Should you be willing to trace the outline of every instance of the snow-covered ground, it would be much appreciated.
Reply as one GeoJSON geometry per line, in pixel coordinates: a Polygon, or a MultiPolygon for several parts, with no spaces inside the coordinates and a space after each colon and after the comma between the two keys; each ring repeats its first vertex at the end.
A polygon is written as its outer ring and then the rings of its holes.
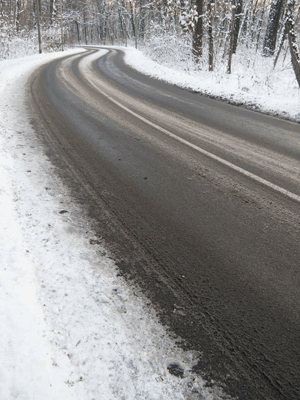
{"type": "Polygon", "coordinates": [[[56,174],[29,122],[24,98],[26,81],[33,70],[50,60],[73,52],[31,56],[0,62],[0,311],[0,400],[93,399],[97,400],[124,399],[216,399],[223,398],[218,388],[205,387],[205,382],[193,374],[191,370],[199,355],[178,349],[163,327],[159,323],[151,307],[144,298],[119,277],[113,261],[96,239],[88,218],[74,202],[56,174]],[[176,363],[184,372],[183,379],[170,374],[168,367],[176,363]]]}

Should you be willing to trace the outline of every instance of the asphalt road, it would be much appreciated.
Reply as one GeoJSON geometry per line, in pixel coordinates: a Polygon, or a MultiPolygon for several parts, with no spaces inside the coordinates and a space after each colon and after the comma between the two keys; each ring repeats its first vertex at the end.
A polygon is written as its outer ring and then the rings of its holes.
{"type": "Polygon", "coordinates": [[[197,371],[211,383],[218,382],[227,393],[240,399],[300,399],[300,162],[300,129],[299,125],[214,100],[144,76],[125,65],[121,50],[90,51],[54,61],[35,72],[28,86],[28,99],[32,112],[32,124],[44,142],[47,154],[57,166],[57,170],[73,191],[74,199],[90,210],[99,238],[111,251],[123,275],[133,284],[138,284],[155,306],[161,319],[177,337],[180,344],[200,352],[197,371]]]}

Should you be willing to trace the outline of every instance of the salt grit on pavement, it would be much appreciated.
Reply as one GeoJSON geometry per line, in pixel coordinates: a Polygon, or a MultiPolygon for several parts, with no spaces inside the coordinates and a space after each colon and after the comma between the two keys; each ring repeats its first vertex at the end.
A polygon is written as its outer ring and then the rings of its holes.
{"type": "Polygon", "coordinates": [[[117,269],[112,259],[107,256],[105,248],[98,243],[87,216],[72,200],[67,188],[63,186],[30,124],[25,101],[25,88],[27,80],[34,69],[53,59],[80,51],[76,49],[68,52],[33,56],[0,62],[0,296],[0,400],[16,399],[20,400],[113,399],[215,399],[224,398],[219,389],[206,387],[205,382],[191,372],[199,355],[192,352],[185,352],[177,348],[174,341],[160,324],[147,301],[117,275],[117,269]],[[170,375],[168,366],[175,364],[184,370],[183,378],[170,375]]]}

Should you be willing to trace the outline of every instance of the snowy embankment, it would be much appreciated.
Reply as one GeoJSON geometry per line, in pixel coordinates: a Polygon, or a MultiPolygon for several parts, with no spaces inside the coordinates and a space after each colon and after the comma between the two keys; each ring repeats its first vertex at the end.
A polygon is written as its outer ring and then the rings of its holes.
{"type": "MultiPolygon", "coordinates": [[[[247,49],[234,56],[233,61],[232,74],[226,74],[226,66],[222,65],[213,72],[202,70],[196,70],[196,66],[182,61],[177,63],[173,60],[166,57],[163,64],[158,64],[140,51],[131,48],[126,50],[125,62],[132,67],[147,75],[181,87],[186,89],[228,101],[233,104],[242,105],[258,111],[300,122],[300,91],[291,64],[289,56],[278,61],[277,68],[273,68],[274,59],[257,55],[247,58],[247,49]]],[[[151,51],[146,46],[143,52],[151,56],[151,51]]]]}
{"type": "Polygon", "coordinates": [[[218,389],[205,387],[205,383],[190,372],[197,355],[178,349],[163,327],[159,324],[153,312],[141,295],[137,296],[118,274],[115,265],[98,242],[82,209],[73,202],[48,159],[28,120],[24,99],[26,83],[31,72],[41,64],[71,52],[41,55],[0,62],[0,212],[1,216],[0,243],[1,260],[0,269],[0,396],[1,400],[20,399],[54,400],[65,399],[165,399],[219,399],[218,389]],[[183,379],[170,374],[168,366],[178,364],[184,371],[183,379]]]}

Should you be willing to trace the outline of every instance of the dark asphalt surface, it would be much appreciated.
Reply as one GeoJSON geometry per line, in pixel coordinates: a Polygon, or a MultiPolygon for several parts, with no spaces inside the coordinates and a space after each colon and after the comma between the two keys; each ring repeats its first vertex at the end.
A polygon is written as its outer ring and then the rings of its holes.
{"type": "Polygon", "coordinates": [[[74,199],[90,209],[99,236],[110,249],[123,275],[133,284],[138,284],[156,307],[161,319],[178,337],[178,342],[201,353],[196,371],[211,382],[218,382],[227,393],[240,399],[300,399],[300,201],[300,125],[237,107],[148,78],[124,65],[122,51],[111,50],[101,57],[91,51],[54,61],[35,72],[29,82],[28,99],[32,108],[32,124],[45,143],[46,152],[57,166],[60,174],[73,191],[74,199]],[[198,151],[198,147],[295,195],[293,199],[198,151]]]}

